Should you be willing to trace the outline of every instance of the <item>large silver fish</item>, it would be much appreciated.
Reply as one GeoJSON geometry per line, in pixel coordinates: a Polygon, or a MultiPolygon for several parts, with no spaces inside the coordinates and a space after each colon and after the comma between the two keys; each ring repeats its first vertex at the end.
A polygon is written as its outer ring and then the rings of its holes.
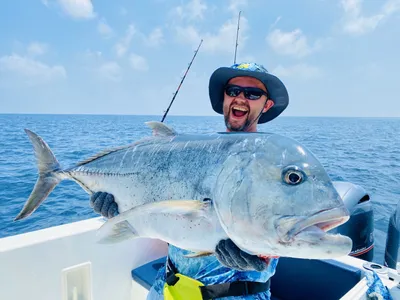
{"type": "Polygon", "coordinates": [[[16,220],[27,217],[38,207],[61,180],[72,179],[90,194],[100,190],[113,194],[121,214],[105,222],[99,231],[102,241],[116,241],[131,237],[147,237],[160,239],[181,248],[194,251],[194,256],[214,252],[215,246],[220,239],[229,237],[244,251],[262,256],[284,256],[302,258],[331,258],[349,254],[352,247],[352,240],[345,236],[329,234],[327,231],[349,220],[349,214],[322,165],[310,151],[293,139],[272,133],[243,133],[179,134],[161,122],[147,122],[154,134],[130,145],[108,150],[66,169],[62,168],[46,143],[36,133],[26,130],[34,146],[39,172],[39,178],[30,196],[16,220]]]}

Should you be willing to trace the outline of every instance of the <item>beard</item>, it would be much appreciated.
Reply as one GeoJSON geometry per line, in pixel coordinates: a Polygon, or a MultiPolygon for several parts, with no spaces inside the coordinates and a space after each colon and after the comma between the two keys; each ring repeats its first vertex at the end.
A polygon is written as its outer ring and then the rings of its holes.
{"type": "Polygon", "coordinates": [[[235,125],[231,124],[230,120],[230,112],[229,114],[224,116],[225,124],[227,128],[231,131],[244,131],[251,123],[248,116],[246,118],[245,122],[240,125],[235,125]]]}
{"type": "Polygon", "coordinates": [[[251,125],[250,114],[250,108],[248,104],[239,103],[238,101],[233,101],[230,105],[227,114],[224,115],[224,119],[227,130],[228,129],[231,131],[245,131],[246,128],[251,125]],[[241,121],[240,124],[234,124],[238,122],[231,122],[230,117],[231,119],[231,114],[233,114],[233,106],[235,106],[236,105],[241,106],[245,105],[248,109],[248,113],[246,115],[246,119],[241,121]]]}

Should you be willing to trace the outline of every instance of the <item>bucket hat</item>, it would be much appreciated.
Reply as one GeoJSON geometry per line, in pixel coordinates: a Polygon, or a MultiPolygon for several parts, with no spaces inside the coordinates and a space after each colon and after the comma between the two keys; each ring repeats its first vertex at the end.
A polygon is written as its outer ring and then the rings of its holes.
{"type": "Polygon", "coordinates": [[[281,114],[285,110],[289,103],[289,98],[287,90],[282,81],[277,77],[271,74],[261,65],[254,63],[238,63],[240,64],[235,64],[230,67],[221,67],[215,70],[212,74],[209,81],[209,95],[213,110],[219,114],[223,114],[224,89],[229,80],[235,77],[242,76],[246,76],[253,77],[261,81],[266,87],[268,94],[268,98],[272,100],[274,104],[268,111],[262,114],[257,123],[265,123],[272,120],[281,114]]]}

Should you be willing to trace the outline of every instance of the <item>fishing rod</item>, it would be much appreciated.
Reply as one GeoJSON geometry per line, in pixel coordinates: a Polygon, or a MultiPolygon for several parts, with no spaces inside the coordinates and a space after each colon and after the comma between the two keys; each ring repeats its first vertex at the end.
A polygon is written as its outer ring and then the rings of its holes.
{"type": "Polygon", "coordinates": [[[176,95],[177,95],[180,88],[191,66],[203,41],[203,39],[202,38],[198,47],[195,51],[194,55],[188,66],[184,75],[176,91],[173,95],[173,97],[166,111],[165,112],[164,116],[162,118],[161,122],[163,122],[166,116],[169,111],[170,107],[171,107],[173,102],[175,99],[176,95]]]}
{"type": "Polygon", "coordinates": [[[234,65],[236,62],[236,58],[237,50],[238,42],[239,26],[241,11],[239,11],[238,22],[237,28],[236,43],[235,48],[234,61],[234,65]]]}

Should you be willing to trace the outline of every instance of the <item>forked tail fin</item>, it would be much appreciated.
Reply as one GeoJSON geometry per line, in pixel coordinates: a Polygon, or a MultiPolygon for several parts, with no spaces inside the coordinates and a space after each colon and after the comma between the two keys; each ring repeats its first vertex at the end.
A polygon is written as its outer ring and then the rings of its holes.
{"type": "Polygon", "coordinates": [[[33,132],[25,128],[25,131],[30,139],[34,148],[38,168],[39,176],[34,188],[24,206],[20,212],[14,220],[14,221],[22,219],[32,214],[47,197],[62,179],[58,176],[58,172],[61,170],[61,166],[45,141],[39,136],[33,132]]]}

